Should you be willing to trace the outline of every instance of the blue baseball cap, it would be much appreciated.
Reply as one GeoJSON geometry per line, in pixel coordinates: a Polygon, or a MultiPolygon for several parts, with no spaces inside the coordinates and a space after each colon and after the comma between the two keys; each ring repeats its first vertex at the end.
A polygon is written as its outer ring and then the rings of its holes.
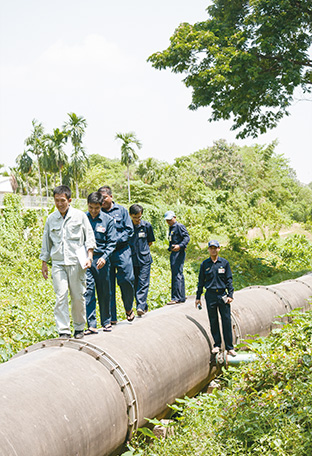
{"type": "Polygon", "coordinates": [[[220,246],[219,242],[216,240],[211,240],[210,242],[209,240],[208,247],[210,247],[214,246],[218,248],[220,247],[220,246]]]}
{"type": "Polygon", "coordinates": [[[170,211],[170,210],[166,212],[164,216],[164,219],[167,220],[173,220],[171,219],[177,216],[175,214],[174,211],[170,211]]]}

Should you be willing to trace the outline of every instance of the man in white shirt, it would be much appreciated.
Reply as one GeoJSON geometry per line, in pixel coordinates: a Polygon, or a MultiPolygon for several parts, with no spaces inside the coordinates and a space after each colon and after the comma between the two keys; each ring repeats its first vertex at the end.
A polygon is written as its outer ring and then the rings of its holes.
{"type": "Polygon", "coordinates": [[[96,245],[93,231],[91,226],[85,213],[70,206],[71,200],[71,191],[69,187],[62,185],[55,188],[53,193],[56,209],[58,210],[49,215],[45,226],[40,257],[42,261],[42,273],[44,278],[48,279],[48,269],[47,262],[51,257],[52,261],[52,275],[53,285],[56,296],[56,301],[54,312],[57,330],[61,338],[67,338],[71,337],[70,323],[68,303],[68,291],[70,292],[72,317],[74,329],[74,337],[78,339],[83,338],[86,319],[85,302],[84,298],[85,288],[85,269],[91,266],[93,255],[93,250],[96,245]],[[77,252],[84,245],[87,251],[86,263],[82,267],[78,259],[77,252]]]}

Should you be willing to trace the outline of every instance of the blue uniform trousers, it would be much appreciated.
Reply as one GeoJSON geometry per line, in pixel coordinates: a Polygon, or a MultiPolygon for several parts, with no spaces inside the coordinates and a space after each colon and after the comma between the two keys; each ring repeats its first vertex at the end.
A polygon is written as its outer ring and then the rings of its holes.
{"type": "Polygon", "coordinates": [[[127,246],[119,250],[115,250],[110,257],[110,272],[111,294],[110,301],[111,321],[117,321],[116,298],[116,278],[121,290],[121,294],[125,310],[128,314],[131,310],[133,305],[134,293],[134,277],[132,260],[130,247],[127,246]]]}
{"type": "Polygon", "coordinates": [[[219,293],[215,291],[206,290],[205,297],[212,335],[214,340],[214,347],[221,347],[221,336],[219,324],[218,309],[221,316],[222,328],[225,345],[226,350],[232,350],[233,348],[232,332],[231,317],[231,309],[230,304],[225,304],[221,296],[225,294],[225,292],[219,293]]]}
{"type": "Polygon", "coordinates": [[[134,272],[134,284],[136,304],[136,308],[144,311],[148,311],[147,298],[150,280],[151,263],[146,264],[139,266],[133,266],[134,272]]]}
{"type": "Polygon", "coordinates": [[[170,255],[171,277],[171,299],[175,301],[185,302],[185,283],[184,281],[183,270],[185,258],[185,253],[184,249],[176,252],[172,251],[170,255]]]}
{"type": "Polygon", "coordinates": [[[96,304],[95,289],[96,289],[100,313],[100,320],[103,327],[111,322],[110,308],[110,265],[107,261],[103,268],[97,269],[96,265],[98,258],[94,258],[92,262],[91,268],[87,269],[86,274],[86,290],[85,294],[86,312],[88,327],[97,328],[96,309],[96,304]]]}

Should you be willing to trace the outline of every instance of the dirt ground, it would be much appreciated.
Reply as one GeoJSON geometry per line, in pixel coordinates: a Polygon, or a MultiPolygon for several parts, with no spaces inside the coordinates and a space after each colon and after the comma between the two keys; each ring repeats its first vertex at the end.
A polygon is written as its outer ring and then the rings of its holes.
{"type": "MultiPolygon", "coordinates": [[[[310,241],[312,241],[312,233],[308,231],[303,229],[301,225],[297,223],[295,223],[290,227],[282,228],[279,232],[280,237],[284,238],[291,235],[298,234],[306,236],[306,238],[310,241]]],[[[250,230],[249,229],[247,236],[248,239],[253,239],[257,237],[263,238],[262,233],[260,229],[259,228],[255,228],[250,230]]],[[[267,230],[266,235],[268,235],[269,234],[267,230]]]]}

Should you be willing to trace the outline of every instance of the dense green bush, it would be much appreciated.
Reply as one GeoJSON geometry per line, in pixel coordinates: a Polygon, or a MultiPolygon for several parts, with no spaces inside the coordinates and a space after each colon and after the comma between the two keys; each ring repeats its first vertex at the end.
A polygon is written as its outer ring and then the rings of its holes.
{"type": "Polygon", "coordinates": [[[274,330],[269,338],[249,342],[249,347],[258,357],[255,362],[224,371],[221,380],[222,389],[215,389],[212,394],[204,394],[192,399],[187,398],[180,400],[172,407],[174,421],[168,426],[173,426],[174,434],[165,439],[153,439],[149,445],[145,440],[144,435],[152,435],[150,431],[143,431],[131,445],[127,455],[173,455],[189,454],[203,455],[212,454],[216,456],[251,456],[258,455],[301,456],[310,454],[312,443],[312,312],[302,313],[298,309],[290,314],[292,322],[274,330]]]}
{"type": "Polygon", "coordinates": [[[0,361],[5,361],[19,350],[28,345],[55,335],[55,328],[53,314],[54,296],[51,282],[44,280],[41,274],[41,264],[39,256],[43,226],[43,222],[39,221],[37,212],[29,210],[24,212],[19,195],[6,195],[4,201],[5,207],[0,218],[0,355],[0,361]]]}

